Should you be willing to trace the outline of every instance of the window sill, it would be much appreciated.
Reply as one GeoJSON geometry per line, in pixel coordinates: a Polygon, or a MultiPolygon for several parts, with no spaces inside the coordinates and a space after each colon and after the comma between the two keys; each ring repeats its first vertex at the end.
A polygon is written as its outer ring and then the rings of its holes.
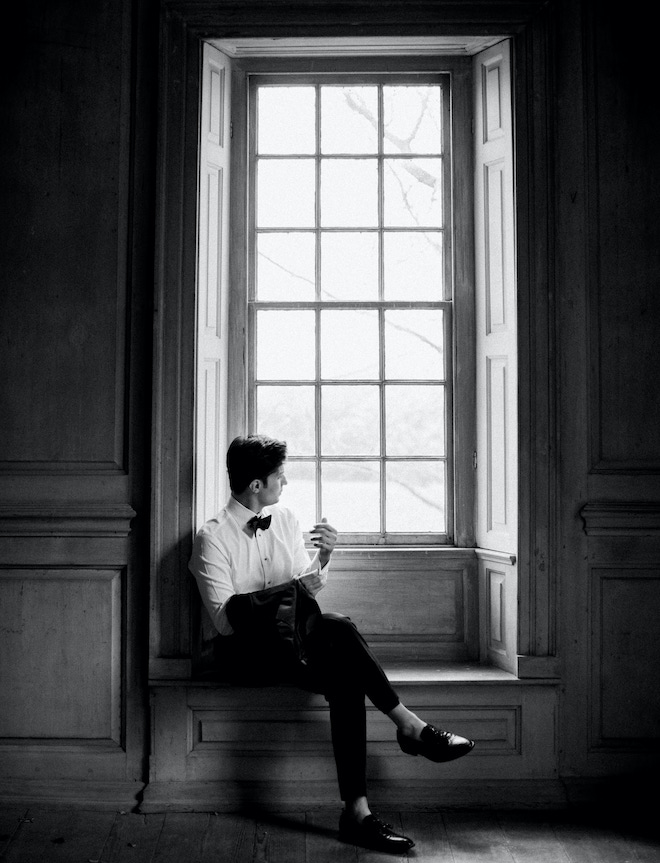
{"type": "MultiPolygon", "coordinates": [[[[482,550],[471,547],[466,548],[449,545],[356,545],[341,545],[336,547],[333,553],[333,560],[352,557],[354,556],[363,558],[396,557],[415,555],[426,557],[431,556],[438,556],[446,558],[471,558],[482,550]]],[[[309,551],[315,551],[310,544],[309,551]]]]}
{"type": "MultiPolygon", "coordinates": [[[[473,685],[493,686],[512,685],[520,686],[541,685],[557,685],[557,678],[522,678],[496,667],[473,662],[384,662],[383,666],[389,679],[395,686],[434,685],[450,686],[473,685]]],[[[150,681],[150,687],[171,687],[182,686],[208,688],[233,686],[216,674],[208,673],[197,677],[177,679],[154,679],[150,681]]]]}

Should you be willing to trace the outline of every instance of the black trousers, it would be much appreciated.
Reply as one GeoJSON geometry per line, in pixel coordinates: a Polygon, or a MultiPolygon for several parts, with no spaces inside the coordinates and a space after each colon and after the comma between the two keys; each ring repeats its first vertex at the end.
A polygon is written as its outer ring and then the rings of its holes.
{"type": "Polygon", "coordinates": [[[399,698],[389,682],[379,662],[351,619],[338,613],[321,614],[306,642],[307,665],[302,667],[291,659],[288,668],[282,656],[277,657],[276,663],[267,663],[268,654],[272,660],[276,651],[264,652],[261,647],[235,636],[215,638],[215,663],[227,672],[231,682],[238,685],[273,685],[279,682],[294,683],[306,689],[323,694],[329,704],[332,742],[341,799],[347,802],[366,795],[366,754],[367,746],[365,697],[369,698],[376,708],[387,714],[399,704],[399,698]]]}
{"type": "Polygon", "coordinates": [[[382,713],[387,714],[399,704],[399,698],[389,682],[379,662],[350,618],[330,613],[323,614],[308,640],[308,666],[314,689],[323,693],[329,705],[332,741],[341,799],[348,802],[366,794],[366,756],[367,744],[365,695],[382,713]]]}

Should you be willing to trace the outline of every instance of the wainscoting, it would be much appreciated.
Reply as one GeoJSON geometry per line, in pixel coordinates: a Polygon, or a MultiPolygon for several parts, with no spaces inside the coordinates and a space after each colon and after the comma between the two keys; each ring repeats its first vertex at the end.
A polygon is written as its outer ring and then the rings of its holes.
{"type": "MultiPolygon", "coordinates": [[[[152,687],[153,745],[150,782],[145,791],[140,811],[237,811],[248,805],[273,811],[308,806],[338,806],[335,766],[331,748],[328,709],[323,697],[289,687],[240,688],[212,682],[198,683],[171,682],[152,687]]],[[[498,669],[450,663],[385,666],[403,702],[433,724],[476,739],[476,748],[465,758],[442,766],[403,754],[396,743],[394,725],[372,707],[368,712],[368,779],[370,799],[376,804],[393,808],[466,805],[471,806],[538,806],[563,804],[565,797],[556,775],[556,686],[549,682],[522,682],[498,669]]]]}

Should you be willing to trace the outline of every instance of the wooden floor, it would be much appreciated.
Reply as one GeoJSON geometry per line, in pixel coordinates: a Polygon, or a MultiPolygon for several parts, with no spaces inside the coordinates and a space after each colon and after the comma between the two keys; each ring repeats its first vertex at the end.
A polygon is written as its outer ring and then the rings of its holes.
{"type": "MultiPolygon", "coordinates": [[[[339,843],[336,837],[338,812],[316,811],[304,813],[260,816],[184,813],[139,815],[130,813],[7,807],[0,811],[0,860],[4,863],[154,863],[336,863],[393,860],[392,856],[367,851],[339,843]]],[[[406,858],[424,863],[591,863],[623,863],[660,861],[660,831],[657,824],[626,820],[572,812],[444,811],[436,812],[379,813],[417,842],[406,858]]]]}

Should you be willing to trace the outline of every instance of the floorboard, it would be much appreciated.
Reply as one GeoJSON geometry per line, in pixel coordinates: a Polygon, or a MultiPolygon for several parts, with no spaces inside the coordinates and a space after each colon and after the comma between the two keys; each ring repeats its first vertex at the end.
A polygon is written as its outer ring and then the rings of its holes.
{"type": "Polygon", "coordinates": [[[274,818],[258,819],[256,826],[256,838],[254,863],[305,863],[306,857],[306,820],[304,814],[295,814],[280,819],[274,818]]]}
{"type": "Polygon", "coordinates": [[[99,861],[115,820],[115,812],[68,810],[53,811],[38,809],[30,809],[22,820],[19,827],[1,859],[7,863],[69,863],[73,860],[87,861],[92,860],[99,861]]]}
{"type": "Polygon", "coordinates": [[[394,857],[338,842],[339,808],[282,814],[134,813],[13,807],[0,810],[0,863],[386,863],[398,858],[423,863],[660,863],[660,830],[655,819],[636,815],[635,820],[597,811],[494,811],[490,810],[380,811],[379,816],[417,843],[409,854],[394,857]]]}
{"type": "Polygon", "coordinates": [[[449,811],[444,815],[448,839],[452,851],[453,863],[473,863],[477,860],[481,863],[514,863],[514,858],[507,844],[506,837],[495,814],[489,811],[477,812],[449,811]]]}
{"type": "Polygon", "coordinates": [[[24,806],[8,807],[4,810],[0,810],[0,855],[2,855],[6,850],[19,829],[23,818],[27,817],[28,809],[25,805],[24,806]]]}
{"type": "Polygon", "coordinates": [[[109,837],[103,852],[101,863],[151,863],[164,823],[164,815],[160,814],[148,815],[133,815],[119,813],[114,823],[109,837]]]}
{"type": "Polygon", "coordinates": [[[306,863],[357,863],[358,858],[357,851],[353,846],[339,842],[337,838],[338,832],[339,809],[323,810],[308,813],[307,818],[306,853],[306,863]]]}
{"type": "Polygon", "coordinates": [[[570,859],[554,831],[552,821],[545,813],[525,812],[506,812],[498,814],[498,821],[514,863],[571,863],[570,859]]]}
{"type": "Polygon", "coordinates": [[[49,859],[49,853],[52,847],[52,841],[60,836],[62,831],[62,822],[70,816],[66,811],[56,812],[42,812],[38,810],[29,810],[22,820],[9,845],[2,857],[3,863],[39,863],[43,860],[49,859]]]}
{"type": "Polygon", "coordinates": [[[599,822],[586,821],[582,819],[578,822],[562,821],[555,825],[555,832],[567,854],[570,863],[638,863],[639,858],[631,842],[615,828],[599,822]]]}
{"type": "Polygon", "coordinates": [[[251,863],[254,859],[256,835],[256,824],[253,818],[242,815],[215,814],[210,816],[203,844],[201,863],[251,863]]]}
{"type": "Polygon", "coordinates": [[[201,863],[203,854],[205,836],[207,832],[211,816],[206,813],[167,813],[158,840],[153,857],[153,863],[201,863]]]}
{"type": "Polygon", "coordinates": [[[438,812],[404,812],[402,816],[402,833],[415,841],[414,854],[415,863],[451,863],[452,859],[450,846],[442,813],[438,812]]]}

